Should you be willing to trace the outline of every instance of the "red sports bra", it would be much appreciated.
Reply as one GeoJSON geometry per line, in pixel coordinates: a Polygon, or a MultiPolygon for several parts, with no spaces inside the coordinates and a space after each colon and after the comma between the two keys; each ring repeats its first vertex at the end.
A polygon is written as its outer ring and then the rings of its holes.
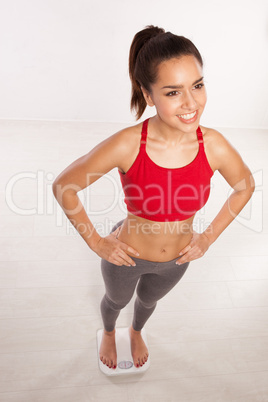
{"type": "Polygon", "coordinates": [[[187,165],[179,168],[168,168],[162,167],[153,162],[146,152],[146,143],[148,122],[147,118],[143,123],[139,153],[129,170],[125,174],[118,170],[123,188],[125,196],[124,200],[127,206],[128,211],[135,215],[154,221],[181,221],[191,217],[206,204],[210,193],[210,182],[213,172],[206,157],[203,141],[203,135],[199,126],[197,130],[197,137],[199,144],[199,150],[194,160],[187,165]]]}

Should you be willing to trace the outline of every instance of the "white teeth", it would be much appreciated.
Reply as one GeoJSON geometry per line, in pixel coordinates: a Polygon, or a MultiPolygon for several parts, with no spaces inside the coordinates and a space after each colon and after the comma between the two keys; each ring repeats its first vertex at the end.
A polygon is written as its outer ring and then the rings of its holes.
{"type": "Polygon", "coordinates": [[[193,118],[196,114],[196,111],[190,114],[183,115],[179,115],[179,117],[181,117],[186,120],[193,118]]]}

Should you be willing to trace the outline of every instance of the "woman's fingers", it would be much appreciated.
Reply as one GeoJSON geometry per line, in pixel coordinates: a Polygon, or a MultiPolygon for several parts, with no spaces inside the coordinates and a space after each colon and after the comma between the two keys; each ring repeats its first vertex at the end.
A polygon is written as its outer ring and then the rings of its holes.
{"type": "Polygon", "coordinates": [[[130,252],[131,253],[137,255],[135,256],[139,256],[139,255],[138,251],[137,251],[131,247],[129,246],[128,245],[126,251],[130,252]]]}
{"type": "Polygon", "coordinates": [[[137,256],[139,256],[139,255],[138,251],[134,249],[126,244],[117,239],[119,234],[121,230],[122,225],[120,225],[120,226],[116,228],[112,233],[111,231],[111,235],[112,235],[119,241],[124,245],[123,248],[124,250],[137,256]]]}
{"type": "Polygon", "coordinates": [[[121,258],[126,261],[129,265],[136,266],[136,264],[127,253],[128,252],[129,252],[136,255],[137,256],[139,256],[139,254],[136,250],[124,243],[120,242],[122,245],[122,247],[119,253],[118,253],[121,258]]]}
{"type": "Polygon", "coordinates": [[[139,256],[139,252],[130,246],[125,243],[124,243],[118,239],[117,240],[118,243],[119,241],[120,247],[124,252],[128,252],[133,254],[137,256],[139,256]]]}
{"type": "Polygon", "coordinates": [[[112,256],[120,265],[135,266],[137,265],[127,253],[128,252],[133,254],[137,256],[139,256],[139,254],[136,250],[124,243],[117,239],[118,240],[115,241],[119,243],[118,247],[114,250],[114,252],[112,256]]]}
{"type": "Polygon", "coordinates": [[[119,265],[135,266],[136,266],[136,263],[126,254],[122,252],[119,252],[118,255],[119,258],[117,258],[118,262],[122,263],[119,265]]]}
{"type": "Polygon", "coordinates": [[[209,247],[209,241],[207,237],[203,234],[194,233],[194,235],[189,245],[184,248],[184,249],[178,254],[182,256],[176,262],[176,264],[180,265],[186,262],[190,262],[191,261],[199,258],[203,256],[209,247]]]}
{"type": "Polygon", "coordinates": [[[176,262],[177,265],[181,265],[194,259],[192,253],[190,253],[190,250],[192,249],[190,249],[182,255],[176,262]]]}
{"type": "Polygon", "coordinates": [[[99,256],[116,265],[120,266],[124,265],[131,266],[136,266],[135,261],[127,254],[130,253],[136,256],[140,256],[139,255],[138,251],[126,244],[119,240],[115,235],[120,228],[119,226],[115,231],[111,233],[107,236],[103,238],[101,238],[94,250],[99,256]]]}
{"type": "Polygon", "coordinates": [[[179,256],[180,256],[186,253],[192,248],[190,244],[188,245],[183,249],[181,251],[179,254],[179,256]]]}

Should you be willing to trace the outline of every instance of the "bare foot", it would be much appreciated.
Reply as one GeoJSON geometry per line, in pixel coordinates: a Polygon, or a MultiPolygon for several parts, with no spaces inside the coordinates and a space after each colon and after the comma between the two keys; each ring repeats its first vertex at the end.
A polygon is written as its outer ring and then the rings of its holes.
{"type": "Polygon", "coordinates": [[[111,332],[107,332],[104,328],[103,333],[99,354],[100,359],[107,367],[115,369],[117,365],[117,355],[116,351],[115,334],[115,329],[111,332]]]}
{"type": "Polygon", "coordinates": [[[148,358],[149,355],[148,350],[145,344],[141,335],[141,331],[135,331],[132,326],[129,329],[130,338],[131,342],[131,349],[133,360],[135,367],[139,367],[143,366],[146,362],[148,358]]]}

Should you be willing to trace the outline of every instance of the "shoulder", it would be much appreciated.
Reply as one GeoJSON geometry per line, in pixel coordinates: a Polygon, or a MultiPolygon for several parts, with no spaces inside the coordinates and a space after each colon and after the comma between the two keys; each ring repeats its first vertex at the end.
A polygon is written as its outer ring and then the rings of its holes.
{"type": "Polygon", "coordinates": [[[225,144],[226,146],[228,142],[226,139],[223,134],[216,130],[217,129],[201,126],[200,127],[200,128],[203,134],[204,142],[207,146],[211,146],[213,145],[216,147],[218,147],[225,144]]]}
{"type": "Polygon", "coordinates": [[[55,179],[55,185],[59,184],[63,186],[72,183],[76,186],[74,192],[78,188],[83,189],[97,180],[103,175],[115,168],[125,171],[127,169],[132,152],[132,160],[134,150],[139,148],[139,133],[140,125],[138,124],[137,126],[126,128],[110,136],[98,144],[86,154],[82,156],[66,167],[62,173],[55,179]]]}
{"type": "Polygon", "coordinates": [[[131,155],[138,147],[139,149],[140,141],[141,137],[142,123],[139,123],[139,124],[125,128],[112,135],[109,140],[112,144],[113,143],[117,150],[118,151],[122,152],[122,155],[131,155]]]}
{"type": "Polygon", "coordinates": [[[132,127],[128,127],[121,130],[111,135],[101,142],[94,147],[90,152],[101,152],[99,151],[114,153],[120,151],[125,152],[134,146],[139,140],[140,135],[141,125],[139,124],[132,127]]]}
{"type": "Polygon", "coordinates": [[[110,137],[113,142],[114,142],[124,150],[126,151],[130,149],[130,148],[134,146],[135,147],[140,140],[141,135],[142,125],[141,123],[138,124],[133,126],[127,127],[121,130],[110,137]]]}
{"type": "Polygon", "coordinates": [[[139,150],[140,142],[141,135],[142,123],[133,126],[127,127],[113,134],[100,143],[94,148],[90,151],[91,157],[95,156],[95,160],[97,158],[102,160],[109,159],[111,162],[111,166],[116,167],[123,172],[128,168],[128,161],[133,158],[133,154],[138,154],[139,150]]]}
{"type": "Polygon", "coordinates": [[[118,164],[118,168],[123,174],[128,170],[139,153],[141,137],[142,123],[138,123],[140,124],[126,128],[122,130],[116,134],[117,139],[120,144],[119,147],[118,152],[120,152],[120,160],[118,164]]]}
{"type": "Polygon", "coordinates": [[[237,151],[225,137],[222,133],[215,129],[202,126],[199,126],[203,134],[204,144],[205,150],[210,164],[213,170],[219,170],[226,164],[231,162],[241,157],[237,151]]]}

